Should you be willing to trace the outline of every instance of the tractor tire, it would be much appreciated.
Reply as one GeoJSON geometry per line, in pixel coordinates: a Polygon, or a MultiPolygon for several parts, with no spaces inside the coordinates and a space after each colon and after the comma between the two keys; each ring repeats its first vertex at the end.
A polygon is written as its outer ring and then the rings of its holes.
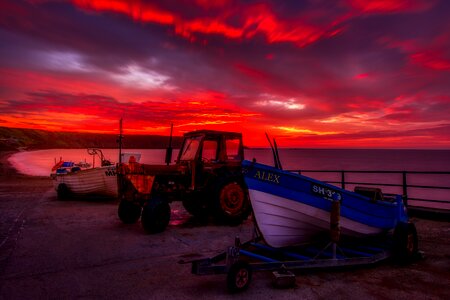
{"type": "Polygon", "coordinates": [[[413,261],[417,257],[418,253],[418,237],[416,228],[413,223],[398,223],[394,231],[394,237],[393,253],[395,261],[400,264],[407,264],[413,261]]]}
{"type": "Polygon", "coordinates": [[[141,222],[143,227],[146,232],[151,234],[163,232],[168,225],[170,220],[171,210],[169,205],[167,202],[157,198],[153,198],[145,204],[142,211],[141,222]]]}
{"type": "Polygon", "coordinates": [[[138,205],[130,201],[125,200],[121,200],[119,204],[118,211],[118,215],[121,221],[126,224],[132,224],[136,223],[139,218],[141,214],[141,207],[138,205]]]}
{"type": "Polygon", "coordinates": [[[215,201],[214,205],[215,215],[220,219],[231,225],[239,224],[248,217],[250,210],[250,202],[247,189],[243,182],[237,178],[229,178],[224,180],[217,185],[215,192],[215,201]]]}
{"type": "Polygon", "coordinates": [[[208,207],[205,201],[205,196],[199,193],[198,193],[187,195],[183,198],[182,202],[183,206],[187,212],[188,212],[195,217],[203,219],[207,217],[209,212],[208,207]]]}
{"type": "Polygon", "coordinates": [[[66,200],[70,195],[70,191],[68,187],[65,183],[60,183],[57,188],[57,199],[60,200],[66,200]]]}

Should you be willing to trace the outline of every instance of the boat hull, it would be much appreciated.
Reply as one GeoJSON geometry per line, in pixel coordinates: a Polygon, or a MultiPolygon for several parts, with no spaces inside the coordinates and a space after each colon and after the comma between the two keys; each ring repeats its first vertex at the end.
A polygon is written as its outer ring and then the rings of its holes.
{"type": "Polygon", "coordinates": [[[333,201],[340,201],[340,223],[341,234],[359,237],[382,234],[394,228],[399,221],[405,221],[407,218],[400,196],[391,201],[372,201],[366,197],[307,177],[279,170],[271,167],[246,161],[243,163],[245,180],[249,190],[249,194],[256,224],[266,243],[273,247],[282,247],[310,242],[329,233],[330,225],[331,205],[333,201]]]}
{"type": "Polygon", "coordinates": [[[72,195],[93,195],[117,197],[118,193],[117,186],[116,170],[115,166],[105,166],[102,167],[87,169],[54,176],[54,186],[56,190],[60,184],[65,184],[72,195]]]}

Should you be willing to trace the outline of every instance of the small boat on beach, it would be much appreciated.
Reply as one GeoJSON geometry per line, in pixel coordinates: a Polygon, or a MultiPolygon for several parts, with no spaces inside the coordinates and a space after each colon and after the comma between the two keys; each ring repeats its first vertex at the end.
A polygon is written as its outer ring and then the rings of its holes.
{"type": "Polygon", "coordinates": [[[243,161],[244,178],[247,185],[257,227],[266,243],[273,247],[283,247],[308,243],[330,232],[330,219],[333,203],[339,203],[339,224],[342,235],[357,237],[365,237],[385,233],[395,228],[400,223],[404,224],[409,221],[400,195],[383,195],[379,189],[359,187],[353,192],[301,175],[281,170],[281,169],[249,161],[243,161]]]}
{"type": "Polygon", "coordinates": [[[101,149],[89,148],[88,153],[93,156],[93,161],[92,168],[89,163],[83,162],[78,164],[61,160],[52,168],[53,173],[51,175],[59,199],[63,199],[72,196],[81,196],[92,195],[112,197],[117,197],[117,189],[116,166],[108,160],[105,159],[101,149]],[[99,167],[95,167],[95,158],[96,156],[100,158],[101,165],[99,167]]]}

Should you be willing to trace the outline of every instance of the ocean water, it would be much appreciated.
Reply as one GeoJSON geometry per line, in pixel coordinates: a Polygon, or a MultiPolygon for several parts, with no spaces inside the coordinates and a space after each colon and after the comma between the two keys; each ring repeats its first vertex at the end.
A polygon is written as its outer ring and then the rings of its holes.
{"type": "MultiPolygon", "coordinates": [[[[312,172],[304,172],[304,170],[369,171],[450,172],[450,150],[423,150],[375,149],[280,149],[280,159],[284,170],[302,170],[303,175],[326,181],[341,181],[341,172],[320,173],[312,172]]],[[[14,167],[23,174],[35,176],[49,176],[53,165],[60,159],[77,162],[84,161],[98,165],[100,161],[94,161],[85,149],[51,149],[14,153],[9,160],[14,167]]],[[[409,204],[417,206],[434,207],[446,209],[450,209],[450,189],[413,188],[409,187],[407,192],[410,198],[438,200],[443,202],[427,202],[410,199],[409,204]]],[[[401,184],[403,179],[402,174],[379,174],[345,173],[345,182],[382,183],[401,184]]],[[[412,185],[450,187],[450,174],[407,174],[407,184],[412,185]]],[[[141,163],[154,164],[164,164],[165,149],[126,149],[122,152],[141,153],[141,163]]],[[[273,165],[273,156],[270,149],[245,149],[245,158],[250,160],[254,158],[260,163],[273,165]]],[[[104,149],[103,152],[106,158],[114,162],[118,160],[118,149],[104,149]]],[[[402,187],[392,187],[379,185],[385,193],[403,194],[402,187]]],[[[346,184],[346,189],[352,190],[357,184],[346,184]]],[[[174,150],[173,159],[177,158],[178,150],[174,150]]],[[[333,184],[340,186],[339,182],[333,184]]]]}

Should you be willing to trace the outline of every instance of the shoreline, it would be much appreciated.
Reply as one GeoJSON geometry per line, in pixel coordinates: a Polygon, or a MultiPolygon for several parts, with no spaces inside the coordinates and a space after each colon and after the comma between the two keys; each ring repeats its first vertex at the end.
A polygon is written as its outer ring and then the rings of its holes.
{"type": "Polygon", "coordinates": [[[31,177],[31,176],[19,173],[17,169],[9,162],[9,158],[14,154],[20,152],[18,151],[0,151],[0,176],[12,176],[16,177],[18,176],[23,177],[21,176],[27,177],[31,177]]]}
{"type": "Polygon", "coordinates": [[[50,179],[50,176],[35,176],[24,174],[20,172],[13,166],[9,160],[10,157],[15,154],[21,152],[19,151],[0,151],[0,178],[1,178],[8,181],[21,179],[25,180],[45,180],[50,179]]]}

